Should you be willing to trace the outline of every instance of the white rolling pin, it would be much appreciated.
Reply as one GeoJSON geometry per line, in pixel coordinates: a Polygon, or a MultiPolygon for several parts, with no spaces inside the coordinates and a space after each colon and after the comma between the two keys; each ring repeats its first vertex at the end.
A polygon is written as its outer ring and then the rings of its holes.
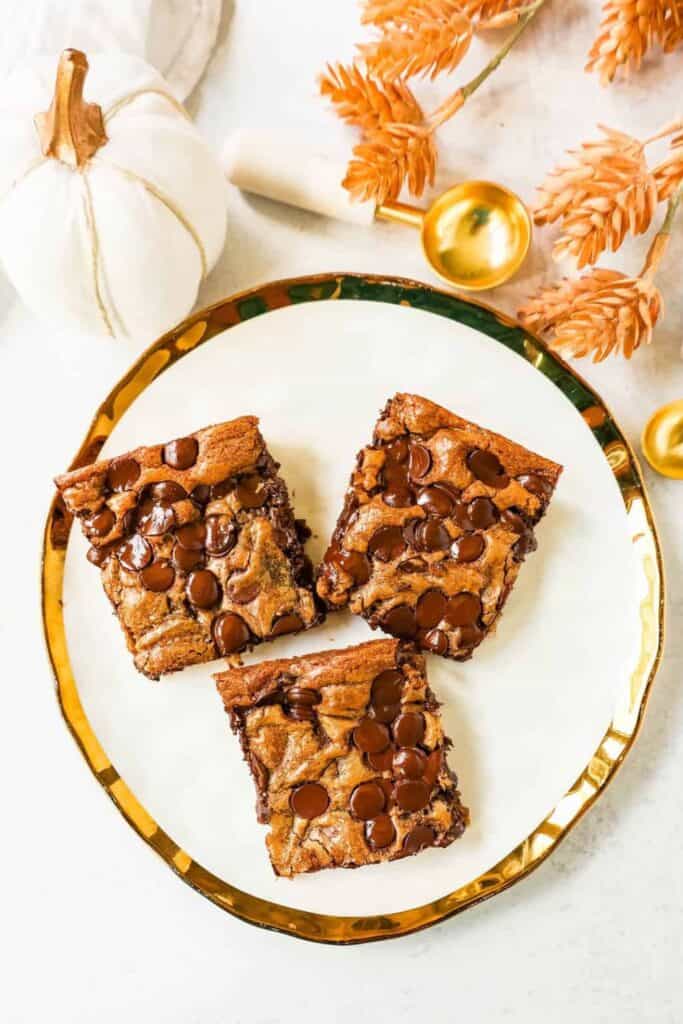
{"type": "Polygon", "coordinates": [[[348,156],[343,154],[334,155],[280,133],[243,130],[229,138],[223,149],[223,163],[228,180],[240,189],[299,208],[355,224],[370,225],[375,217],[375,205],[371,202],[353,202],[341,183],[346,174],[348,156]]]}

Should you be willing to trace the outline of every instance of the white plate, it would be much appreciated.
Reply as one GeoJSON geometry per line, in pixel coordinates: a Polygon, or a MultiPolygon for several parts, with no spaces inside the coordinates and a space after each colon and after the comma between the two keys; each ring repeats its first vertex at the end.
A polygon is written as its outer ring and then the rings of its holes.
{"type": "MultiPolygon", "coordinates": [[[[564,394],[529,362],[470,326],[408,306],[366,301],[320,301],[288,306],[248,319],[188,353],[147,387],[117,423],[101,454],[110,456],[253,412],[291,490],[297,516],[305,516],[315,535],[307,549],[316,562],[333,528],[357,450],[369,439],[378,411],[397,390],[419,393],[566,466],[548,514],[538,529],[539,550],[526,561],[497,630],[465,664],[428,656],[428,671],[454,745],[450,757],[473,821],[465,836],[446,850],[431,850],[407,860],[350,871],[326,871],[292,881],[274,878],[264,846],[265,828],[255,821],[253,784],[210,677],[222,662],[199,666],[151,684],[136,672],[95,570],[85,559],[86,544],[79,530],[70,531],[63,588],[64,620],[72,669],[89,723],[119,775],[162,829],[200,865],[239,889],[277,904],[330,915],[384,915],[429,903],[481,876],[532,833],[581,775],[613,718],[617,696],[627,686],[641,649],[640,609],[645,586],[621,492],[606,457],[587,424],[564,394]]],[[[344,646],[377,636],[360,620],[338,612],[313,632],[260,646],[246,662],[344,646]]]]}

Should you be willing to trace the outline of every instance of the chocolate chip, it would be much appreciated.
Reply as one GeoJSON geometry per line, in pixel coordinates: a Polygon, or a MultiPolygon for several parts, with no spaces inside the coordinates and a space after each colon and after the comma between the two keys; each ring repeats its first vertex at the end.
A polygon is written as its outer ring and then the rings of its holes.
{"type": "Polygon", "coordinates": [[[218,500],[227,496],[235,487],[235,481],[234,477],[229,477],[215,484],[210,487],[210,500],[218,500]]]}
{"type": "Polygon", "coordinates": [[[385,613],[382,618],[381,623],[383,629],[392,635],[402,639],[413,639],[417,630],[417,625],[413,609],[406,605],[397,605],[385,613]]]}
{"type": "Polygon", "coordinates": [[[393,722],[400,712],[401,707],[400,703],[389,703],[387,704],[380,704],[373,706],[371,710],[374,718],[379,722],[387,724],[393,722]]]}
{"type": "Polygon", "coordinates": [[[185,470],[193,466],[197,459],[199,447],[197,440],[191,437],[187,437],[172,441],[164,446],[162,456],[164,463],[177,470],[185,470]]]}
{"type": "Polygon", "coordinates": [[[96,547],[93,546],[88,549],[86,556],[89,562],[99,568],[103,566],[114,553],[118,545],[117,540],[109,544],[96,547]]]}
{"type": "Polygon", "coordinates": [[[415,547],[416,543],[416,532],[418,527],[422,521],[421,519],[411,519],[406,523],[405,523],[402,529],[403,536],[407,545],[415,547]]]}
{"type": "Polygon", "coordinates": [[[409,453],[409,445],[407,439],[403,437],[400,437],[395,440],[384,447],[385,456],[387,461],[395,463],[403,463],[408,459],[409,453]]]}
{"type": "Polygon", "coordinates": [[[490,498],[484,497],[477,497],[470,502],[467,511],[468,517],[473,527],[477,529],[486,529],[495,523],[498,518],[498,511],[494,503],[490,498]]]}
{"type": "Polygon", "coordinates": [[[374,780],[357,785],[351,795],[349,803],[352,812],[358,819],[367,821],[377,817],[386,807],[386,796],[383,788],[374,780]]]}
{"type": "Polygon", "coordinates": [[[202,566],[204,562],[204,553],[200,550],[192,550],[182,547],[180,544],[176,543],[173,549],[172,556],[172,560],[175,567],[180,571],[187,573],[202,566]]]}
{"type": "Polygon", "coordinates": [[[414,494],[410,487],[399,484],[395,484],[386,489],[382,495],[382,499],[388,506],[400,508],[409,507],[414,504],[414,494]]]}
{"type": "Polygon", "coordinates": [[[192,501],[199,506],[204,506],[211,500],[211,489],[209,485],[203,484],[198,484],[192,491],[190,495],[192,501]]]}
{"type": "Polygon", "coordinates": [[[123,517],[122,524],[123,534],[127,536],[135,532],[137,528],[138,509],[128,509],[123,517]]]}
{"type": "Polygon", "coordinates": [[[400,556],[405,549],[405,542],[400,526],[384,526],[376,530],[370,539],[368,546],[368,554],[383,562],[389,562],[400,556]]]}
{"type": "Polygon", "coordinates": [[[378,753],[387,748],[390,742],[389,732],[386,726],[370,718],[364,718],[353,730],[352,734],[354,743],[359,750],[364,753],[378,753]]]}
{"type": "Polygon", "coordinates": [[[366,756],[369,766],[376,771],[390,771],[392,767],[394,749],[391,745],[384,750],[376,753],[368,753],[366,756]]]}
{"type": "Polygon", "coordinates": [[[500,519],[501,525],[505,527],[506,529],[519,535],[525,534],[528,528],[528,525],[521,515],[516,512],[512,508],[508,508],[501,513],[500,519]]]}
{"type": "Polygon", "coordinates": [[[225,612],[217,617],[213,625],[214,639],[220,654],[225,655],[242,650],[249,643],[250,633],[248,627],[242,618],[235,613],[225,612]]]}
{"type": "Polygon", "coordinates": [[[467,563],[472,562],[478,559],[484,550],[485,546],[485,542],[481,534],[473,533],[467,533],[456,539],[451,545],[450,551],[453,558],[460,563],[467,563]]]}
{"type": "Polygon", "coordinates": [[[187,491],[179,484],[174,481],[160,481],[149,486],[149,494],[154,501],[168,504],[187,499],[187,491]]]}
{"type": "Polygon", "coordinates": [[[464,625],[460,628],[459,635],[460,645],[467,648],[472,647],[479,643],[483,637],[483,632],[475,625],[464,625]]]}
{"type": "Polygon", "coordinates": [[[329,796],[325,788],[321,784],[308,782],[301,785],[294,789],[290,796],[290,806],[295,815],[310,820],[324,814],[330,803],[329,796]]]}
{"type": "Polygon", "coordinates": [[[398,781],[394,788],[394,795],[397,803],[403,811],[414,813],[422,809],[429,803],[430,795],[430,787],[423,780],[410,779],[398,781]]]}
{"type": "Polygon", "coordinates": [[[175,524],[175,516],[173,508],[169,505],[157,504],[159,505],[153,505],[149,513],[140,517],[139,522],[139,528],[141,532],[148,536],[159,536],[171,531],[175,524]]]}
{"type": "Polygon", "coordinates": [[[475,594],[463,591],[448,600],[445,617],[449,624],[455,627],[472,625],[477,622],[482,612],[482,604],[480,598],[475,594]]]}
{"type": "Polygon", "coordinates": [[[411,855],[416,853],[423,849],[434,845],[436,834],[432,828],[423,824],[419,824],[406,834],[402,847],[403,852],[407,855],[411,855]]]}
{"type": "Polygon", "coordinates": [[[258,508],[263,506],[267,499],[268,494],[267,489],[263,480],[260,476],[254,474],[241,479],[237,485],[235,493],[238,500],[243,508],[258,508]]]}
{"type": "Polygon", "coordinates": [[[228,595],[231,601],[243,605],[251,603],[258,595],[260,591],[260,584],[256,581],[241,582],[231,581],[228,590],[228,595]]]}
{"type": "Polygon", "coordinates": [[[116,523],[116,518],[114,514],[110,509],[106,507],[83,522],[85,531],[88,536],[103,537],[107,535],[116,523]]]}
{"type": "Polygon", "coordinates": [[[138,479],[141,471],[139,463],[135,459],[129,458],[124,458],[112,462],[107,472],[106,483],[110,490],[119,492],[131,489],[138,479]]]}
{"type": "Polygon", "coordinates": [[[192,551],[200,551],[204,546],[206,538],[206,528],[203,522],[192,522],[184,525],[179,528],[176,533],[177,543],[182,547],[192,551]]]}
{"type": "Polygon", "coordinates": [[[421,779],[424,773],[427,763],[427,757],[423,752],[416,748],[401,748],[394,754],[392,765],[394,773],[402,778],[415,779],[421,779]]]}
{"type": "Polygon", "coordinates": [[[417,504],[428,512],[443,517],[449,516],[454,506],[455,502],[453,497],[449,490],[437,483],[422,488],[417,495],[417,504]]]}
{"type": "Polygon", "coordinates": [[[402,673],[396,670],[389,669],[382,672],[374,678],[371,689],[371,702],[374,707],[394,704],[400,702],[404,681],[402,673]]]}
{"type": "Polygon", "coordinates": [[[535,474],[523,474],[517,477],[518,482],[529,492],[542,499],[549,499],[553,492],[553,487],[551,483],[539,475],[535,474]]]}
{"type": "Polygon", "coordinates": [[[447,655],[449,648],[449,643],[447,634],[443,631],[439,629],[432,629],[428,631],[421,631],[418,635],[419,646],[423,649],[428,650],[437,655],[442,656],[447,655]]]}
{"type": "Polygon", "coordinates": [[[437,625],[443,618],[447,602],[446,596],[439,590],[435,589],[430,589],[423,593],[418,600],[416,607],[415,615],[418,627],[422,629],[430,629],[437,625]]]}
{"type": "Polygon", "coordinates": [[[356,551],[349,552],[342,550],[335,555],[334,559],[341,567],[343,570],[351,576],[355,585],[359,586],[367,583],[370,577],[371,570],[369,561],[365,555],[356,551]]]}
{"type": "Polygon", "coordinates": [[[119,547],[119,559],[121,563],[127,570],[135,572],[143,569],[152,561],[153,555],[153,551],[150,545],[140,534],[135,534],[119,547]]]}
{"type": "Polygon", "coordinates": [[[391,779],[385,778],[378,778],[376,781],[382,788],[384,792],[386,801],[385,807],[387,811],[393,802],[393,784],[391,779]]]}
{"type": "Polygon", "coordinates": [[[296,612],[283,615],[276,619],[271,628],[270,636],[275,637],[300,631],[304,628],[304,623],[301,617],[296,612]]]}
{"type": "Polygon", "coordinates": [[[234,547],[237,539],[237,526],[229,517],[220,515],[211,515],[206,518],[205,523],[206,530],[205,545],[208,553],[215,556],[224,556],[234,547]]]}
{"type": "Polygon", "coordinates": [[[431,466],[432,460],[431,454],[428,448],[420,444],[414,444],[410,446],[409,465],[409,473],[412,479],[420,479],[428,473],[431,466]]]}
{"type": "Polygon", "coordinates": [[[523,561],[526,556],[536,550],[537,546],[537,541],[532,529],[529,529],[513,546],[512,550],[514,556],[517,561],[523,561]]]}
{"type": "Polygon", "coordinates": [[[141,581],[144,587],[153,592],[163,592],[169,589],[173,585],[175,578],[175,572],[172,566],[163,562],[155,562],[150,565],[141,571],[140,576],[141,581]]]}
{"type": "Polygon", "coordinates": [[[396,743],[402,747],[417,747],[424,737],[425,729],[425,720],[423,715],[418,712],[405,712],[394,722],[393,729],[393,736],[396,743]]]}
{"type": "Polygon", "coordinates": [[[416,547],[420,550],[428,552],[433,552],[447,549],[450,545],[451,539],[447,529],[439,519],[430,518],[422,521],[416,528],[415,533],[415,539],[416,547]]]}
{"type": "Polygon", "coordinates": [[[498,458],[493,452],[481,449],[474,449],[468,455],[466,459],[468,467],[475,477],[488,486],[500,489],[508,486],[509,478],[498,458]]]}
{"type": "Polygon", "coordinates": [[[299,706],[312,707],[320,703],[321,697],[319,692],[309,688],[297,686],[292,686],[287,691],[285,696],[288,703],[292,706],[299,706]]]}
{"type": "Polygon", "coordinates": [[[316,716],[314,711],[312,708],[296,706],[288,709],[288,714],[289,718],[299,721],[315,721],[316,716]]]}
{"type": "Polygon", "coordinates": [[[202,609],[209,609],[218,603],[221,593],[220,585],[215,575],[210,570],[202,569],[191,573],[188,580],[186,590],[190,602],[196,607],[202,609]]]}
{"type": "Polygon", "coordinates": [[[374,850],[383,849],[389,846],[394,842],[396,835],[395,827],[389,815],[385,814],[381,814],[367,822],[365,826],[365,834],[368,845],[374,850]]]}
{"type": "Polygon", "coordinates": [[[424,779],[430,786],[434,786],[442,769],[443,755],[443,749],[437,748],[428,755],[424,771],[424,779]]]}
{"type": "Polygon", "coordinates": [[[381,478],[384,487],[389,488],[404,488],[409,487],[408,465],[396,462],[386,462],[382,469],[381,478]]]}
{"type": "Polygon", "coordinates": [[[467,505],[461,501],[456,501],[450,517],[464,530],[473,530],[473,525],[469,518],[467,505]]]}
{"type": "Polygon", "coordinates": [[[419,573],[424,572],[427,568],[427,563],[421,557],[414,557],[401,562],[396,566],[397,571],[404,573],[419,573]]]}

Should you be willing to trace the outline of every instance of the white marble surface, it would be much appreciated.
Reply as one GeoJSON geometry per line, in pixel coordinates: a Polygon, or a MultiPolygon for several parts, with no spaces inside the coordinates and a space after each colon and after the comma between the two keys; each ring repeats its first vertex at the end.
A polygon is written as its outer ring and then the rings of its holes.
{"type": "MultiPolygon", "coordinates": [[[[5,698],[0,728],[4,836],[0,857],[4,885],[0,913],[10,967],[0,989],[0,1016],[9,1022],[137,1022],[262,1024],[355,1019],[410,1021],[419,1018],[497,1022],[680,1022],[683,1012],[681,977],[683,808],[680,792],[683,728],[681,613],[683,609],[683,485],[646,474],[661,534],[669,580],[668,643],[640,739],[617,780],[546,865],[508,893],[426,933],[374,946],[344,949],[317,947],[247,927],[223,914],[177,881],[119,818],[87,772],[58,715],[40,632],[37,569],[40,533],[51,491],[50,478],[70,460],[96,404],[134,357],[134,349],[65,336],[32,319],[0,277],[0,359],[3,490],[1,518],[5,575],[0,618],[5,698]]],[[[527,196],[565,147],[591,135],[595,121],[642,133],[680,113],[681,55],[651,62],[634,82],[604,91],[580,69],[597,19],[598,0],[553,0],[508,63],[441,134],[440,186],[470,175],[504,180],[527,196]]],[[[302,131],[343,144],[346,136],[316,97],[312,78],[325,59],[348,56],[357,31],[355,7],[346,0],[238,0],[224,20],[219,48],[190,105],[202,129],[217,145],[245,119],[292,123],[292,137],[302,131]]],[[[231,193],[230,239],[224,257],[202,292],[202,303],[271,278],[306,272],[349,269],[427,277],[414,236],[386,224],[365,232],[231,193]]],[[[683,395],[681,262],[683,257],[683,220],[660,279],[668,306],[653,346],[628,364],[582,365],[635,443],[645,418],[660,403],[683,395]]],[[[548,236],[543,236],[521,278],[489,299],[510,311],[547,267],[548,236]]],[[[635,270],[646,245],[640,239],[607,263],[635,270]]],[[[464,68],[475,70],[496,41],[478,42],[464,68]]],[[[440,96],[445,83],[424,90],[440,96]]]]}

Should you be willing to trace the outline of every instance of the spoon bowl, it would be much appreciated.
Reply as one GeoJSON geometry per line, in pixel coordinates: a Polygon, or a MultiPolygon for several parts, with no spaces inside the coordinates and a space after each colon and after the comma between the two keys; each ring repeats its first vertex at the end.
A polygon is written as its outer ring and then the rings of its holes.
{"type": "Polygon", "coordinates": [[[645,426],[642,437],[642,448],[648,462],[654,470],[664,476],[674,479],[683,479],[683,398],[663,406],[652,415],[645,426]]]}

